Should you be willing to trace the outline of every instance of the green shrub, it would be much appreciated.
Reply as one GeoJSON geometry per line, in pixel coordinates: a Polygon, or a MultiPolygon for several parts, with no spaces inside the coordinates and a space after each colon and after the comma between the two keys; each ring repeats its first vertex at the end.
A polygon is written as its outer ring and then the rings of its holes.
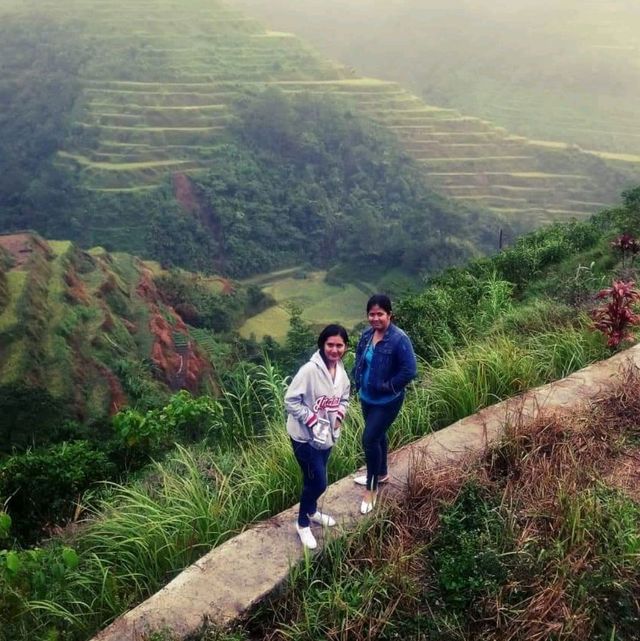
{"type": "Polygon", "coordinates": [[[62,399],[55,398],[44,389],[39,387],[33,387],[17,383],[0,386],[0,453],[9,453],[15,449],[20,451],[30,447],[38,447],[47,445],[57,440],[57,430],[55,426],[62,425],[67,417],[67,408],[62,399]]]}
{"type": "MultiPolygon", "coordinates": [[[[54,602],[68,598],[69,586],[73,581],[74,573],[80,561],[79,556],[73,548],[58,545],[42,548],[38,548],[22,551],[8,549],[0,550],[0,620],[4,621],[0,633],[0,641],[31,638],[35,628],[47,617],[33,607],[31,602],[36,603],[43,599],[49,598],[54,602]]],[[[43,638],[56,640],[62,638],[55,629],[45,630],[43,638]]],[[[60,631],[67,630],[72,626],[67,625],[58,626],[60,631]]]]}
{"type": "Polygon", "coordinates": [[[550,299],[540,298],[525,304],[515,306],[508,310],[497,320],[492,329],[493,333],[505,333],[526,336],[547,331],[551,328],[569,325],[576,321],[576,310],[568,306],[550,299]]]}
{"type": "Polygon", "coordinates": [[[464,610],[480,597],[494,594],[507,576],[508,570],[502,559],[502,552],[510,546],[505,528],[495,505],[473,481],[469,481],[463,487],[454,503],[441,513],[441,526],[429,552],[443,598],[447,606],[455,610],[464,610]]]}
{"type": "Polygon", "coordinates": [[[151,359],[137,360],[130,358],[118,358],[113,364],[112,368],[119,380],[132,405],[143,410],[160,407],[167,399],[168,394],[154,378],[154,365],[151,359]]]}
{"type": "Polygon", "coordinates": [[[12,518],[12,530],[22,541],[37,539],[44,526],[63,523],[72,516],[77,501],[82,493],[94,483],[113,477],[115,471],[105,453],[97,450],[85,440],[55,445],[45,450],[37,450],[11,456],[0,465],[0,496],[8,498],[7,509],[12,518]]]}
{"type": "Polygon", "coordinates": [[[186,391],[182,390],[173,396],[167,405],[160,409],[150,409],[143,413],[135,409],[126,409],[113,416],[113,427],[115,431],[117,444],[124,450],[125,459],[124,464],[127,468],[137,467],[168,450],[176,441],[189,442],[201,440],[206,437],[215,438],[215,431],[221,431],[222,408],[218,402],[207,396],[193,397],[186,391]]]}
{"type": "Polygon", "coordinates": [[[499,279],[495,272],[484,273],[480,278],[460,269],[451,269],[440,278],[434,279],[423,293],[402,299],[396,307],[397,322],[411,337],[417,353],[429,361],[433,362],[455,347],[484,333],[502,315],[511,309],[513,286],[510,282],[499,279]]]}
{"type": "Polygon", "coordinates": [[[489,260],[500,275],[516,285],[520,292],[530,282],[536,278],[548,267],[559,263],[572,254],[586,249],[596,244],[600,238],[601,234],[596,225],[589,222],[573,222],[565,224],[556,224],[531,233],[518,239],[513,247],[506,249],[489,260]]]}

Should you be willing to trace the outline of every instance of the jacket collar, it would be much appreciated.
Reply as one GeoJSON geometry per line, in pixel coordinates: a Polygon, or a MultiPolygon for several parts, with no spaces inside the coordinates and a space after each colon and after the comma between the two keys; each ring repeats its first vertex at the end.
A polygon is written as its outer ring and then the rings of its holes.
{"type": "MultiPolygon", "coordinates": [[[[389,339],[389,338],[395,331],[395,326],[392,322],[390,324],[385,332],[381,341],[385,341],[389,339]]],[[[368,343],[372,336],[373,336],[374,330],[371,326],[364,331],[362,336],[368,343]]]]}

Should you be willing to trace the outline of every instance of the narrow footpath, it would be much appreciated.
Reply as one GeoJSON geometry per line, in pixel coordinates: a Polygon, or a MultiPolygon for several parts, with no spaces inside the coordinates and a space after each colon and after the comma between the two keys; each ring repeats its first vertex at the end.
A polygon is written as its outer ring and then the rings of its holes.
{"type": "MultiPolygon", "coordinates": [[[[177,639],[184,639],[198,632],[205,622],[222,626],[232,623],[286,580],[291,567],[302,559],[303,553],[294,526],[298,506],[294,506],[253,527],[209,552],[149,599],[121,617],[95,637],[92,641],[143,641],[152,631],[167,630],[177,639]]],[[[406,483],[411,466],[417,461],[435,466],[454,462],[472,454],[483,452],[487,445],[500,437],[506,424],[514,420],[532,421],[540,412],[570,412],[598,398],[617,382],[623,368],[632,367],[640,368],[640,345],[586,368],[562,380],[532,390],[522,395],[494,405],[394,452],[388,459],[391,482],[381,495],[402,491],[406,483]]],[[[332,530],[338,535],[348,533],[362,518],[359,509],[362,488],[357,487],[349,476],[330,486],[324,496],[324,506],[338,521],[338,526],[332,530]]]]}

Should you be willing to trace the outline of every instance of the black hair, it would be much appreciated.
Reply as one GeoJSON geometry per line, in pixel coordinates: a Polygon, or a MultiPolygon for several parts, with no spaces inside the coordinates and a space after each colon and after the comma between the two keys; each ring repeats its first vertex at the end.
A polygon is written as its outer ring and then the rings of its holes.
{"type": "Polygon", "coordinates": [[[336,324],[329,324],[320,333],[318,337],[317,344],[321,355],[324,360],[324,345],[329,338],[335,336],[340,336],[347,346],[349,342],[348,334],[346,330],[342,325],[336,324]]]}
{"type": "Polygon", "coordinates": [[[392,312],[392,306],[390,298],[384,294],[375,294],[369,298],[366,308],[367,313],[376,305],[389,314],[393,313],[392,312]]]}

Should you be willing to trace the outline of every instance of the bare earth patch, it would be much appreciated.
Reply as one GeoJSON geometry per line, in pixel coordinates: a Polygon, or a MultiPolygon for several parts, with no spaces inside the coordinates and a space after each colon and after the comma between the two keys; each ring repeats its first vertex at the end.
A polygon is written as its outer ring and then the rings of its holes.
{"type": "Polygon", "coordinates": [[[16,234],[0,235],[0,245],[11,254],[15,262],[15,267],[19,267],[25,264],[30,258],[35,248],[36,241],[31,233],[20,233],[16,234]]]}

